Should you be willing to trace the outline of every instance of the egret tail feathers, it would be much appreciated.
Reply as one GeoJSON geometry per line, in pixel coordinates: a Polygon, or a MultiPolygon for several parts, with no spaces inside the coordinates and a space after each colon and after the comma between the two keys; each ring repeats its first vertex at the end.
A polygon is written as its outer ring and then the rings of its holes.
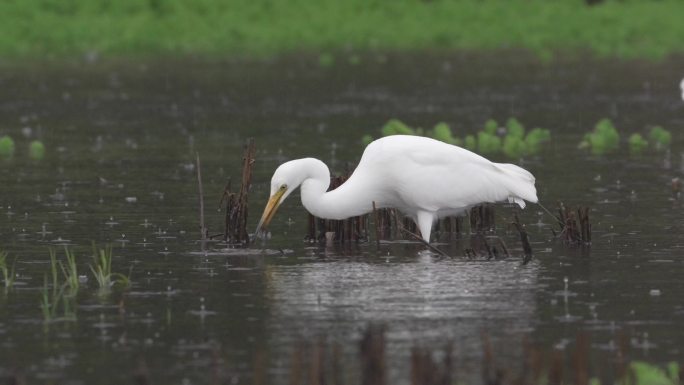
{"type": "Polygon", "coordinates": [[[506,177],[503,181],[510,193],[508,200],[509,202],[518,204],[521,208],[525,208],[525,201],[534,203],[538,202],[537,194],[535,184],[535,177],[528,171],[516,165],[510,164],[497,164],[497,166],[506,177]]]}
{"type": "Polygon", "coordinates": [[[524,209],[526,206],[526,204],[524,200],[520,198],[514,197],[509,197],[508,200],[509,203],[514,203],[518,204],[521,209],[524,209]]]}

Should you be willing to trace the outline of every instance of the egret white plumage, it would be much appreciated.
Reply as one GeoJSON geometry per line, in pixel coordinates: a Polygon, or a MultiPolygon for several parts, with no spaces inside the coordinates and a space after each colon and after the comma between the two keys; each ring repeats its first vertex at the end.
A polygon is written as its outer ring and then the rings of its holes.
{"type": "Polygon", "coordinates": [[[521,208],[525,208],[525,201],[536,203],[537,199],[534,176],[526,170],[513,164],[494,163],[481,156],[462,148],[429,138],[416,136],[394,135],[375,140],[367,146],[357,167],[347,181],[332,191],[327,192],[330,184],[330,173],[328,167],[320,160],[313,158],[296,159],[282,164],[276,169],[271,180],[271,194],[257,228],[257,234],[269,224],[278,207],[300,185],[302,205],[313,215],[322,218],[339,220],[372,212],[374,203],[377,208],[396,208],[416,222],[424,240],[429,243],[432,225],[438,218],[462,214],[472,207],[481,203],[507,201],[517,203],[521,208]]]}

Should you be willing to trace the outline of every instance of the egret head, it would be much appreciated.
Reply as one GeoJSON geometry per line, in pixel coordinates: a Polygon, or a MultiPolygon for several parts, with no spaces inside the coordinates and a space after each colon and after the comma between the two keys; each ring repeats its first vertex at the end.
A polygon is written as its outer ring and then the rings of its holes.
{"type": "Polygon", "coordinates": [[[261,230],[266,228],[270,222],[281,203],[301,184],[305,177],[298,165],[297,160],[284,163],[277,168],[272,177],[271,182],[270,196],[256,230],[255,234],[260,234],[261,230]]]}

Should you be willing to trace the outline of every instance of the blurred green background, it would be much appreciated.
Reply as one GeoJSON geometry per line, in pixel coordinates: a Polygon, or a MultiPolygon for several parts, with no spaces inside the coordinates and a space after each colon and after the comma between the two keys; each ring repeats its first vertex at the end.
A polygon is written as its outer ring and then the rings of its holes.
{"type": "Polygon", "coordinates": [[[267,56],[295,52],[319,52],[384,50],[464,50],[524,49],[533,51],[542,57],[550,57],[559,52],[580,53],[589,52],[601,56],[662,58],[670,54],[684,52],[684,0],[604,0],[592,5],[585,0],[349,0],[341,1],[319,0],[4,0],[0,2],[0,58],[13,58],[93,54],[116,56],[197,54],[211,56],[267,56]]]}

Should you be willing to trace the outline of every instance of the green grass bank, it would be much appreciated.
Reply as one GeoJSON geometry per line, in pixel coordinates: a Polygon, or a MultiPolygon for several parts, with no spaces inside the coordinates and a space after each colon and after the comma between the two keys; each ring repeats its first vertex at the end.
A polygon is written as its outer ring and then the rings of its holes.
{"type": "Polygon", "coordinates": [[[260,56],[302,51],[307,52],[390,50],[483,50],[517,48],[528,49],[548,57],[557,51],[579,52],[590,51],[600,56],[659,59],[669,54],[684,53],[684,0],[607,0],[591,7],[581,0],[346,0],[342,1],[320,0],[0,0],[0,57],[7,59],[52,56],[61,57],[95,52],[106,56],[189,54],[228,56],[260,56]]]}

